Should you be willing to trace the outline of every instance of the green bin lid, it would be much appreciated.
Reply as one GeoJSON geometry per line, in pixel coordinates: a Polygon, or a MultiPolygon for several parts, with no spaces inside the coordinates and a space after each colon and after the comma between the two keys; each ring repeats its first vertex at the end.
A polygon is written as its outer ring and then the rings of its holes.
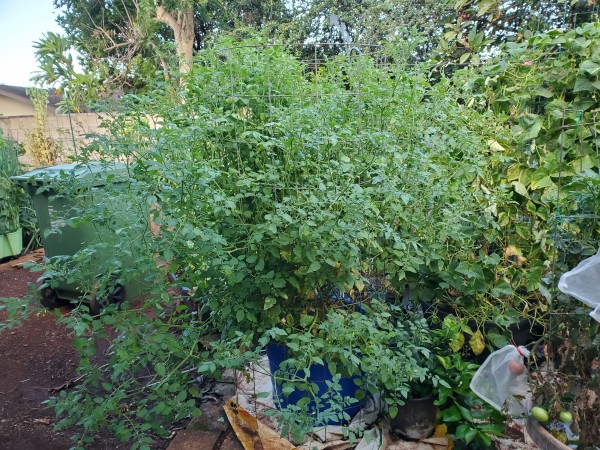
{"type": "Polygon", "coordinates": [[[29,185],[43,185],[53,181],[64,177],[77,179],[87,186],[105,186],[109,175],[115,175],[111,181],[115,183],[124,182],[129,178],[128,173],[128,167],[125,163],[100,161],[91,161],[86,163],[68,164],[58,165],[36,169],[21,175],[11,177],[12,181],[22,186],[29,185]]]}

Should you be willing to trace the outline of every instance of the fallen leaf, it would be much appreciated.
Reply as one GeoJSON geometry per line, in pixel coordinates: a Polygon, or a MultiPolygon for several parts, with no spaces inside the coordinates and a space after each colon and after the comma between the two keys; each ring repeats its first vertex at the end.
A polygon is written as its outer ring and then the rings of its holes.
{"type": "MultiPolygon", "coordinates": [[[[453,441],[452,437],[448,435],[442,436],[436,436],[429,438],[423,439],[417,442],[411,442],[405,441],[394,436],[389,433],[389,430],[385,430],[384,435],[384,444],[383,448],[387,450],[453,450],[453,441]]],[[[444,425],[436,427],[436,433],[441,433],[447,431],[444,425]]]]}
{"type": "Polygon", "coordinates": [[[593,391],[588,389],[586,390],[587,398],[587,405],[588,409],[592,409],[594,405],[594,404],[598,398],[597,394],[593,391]]]}
{"type": "Polygon", "coordinates": [[[277,433],[260,422],[246,410],[241,407],[231,398],[223,407],[231,425],[245,450],[295,450],[296,447],[286,440],[280,437],[277,433]]]}

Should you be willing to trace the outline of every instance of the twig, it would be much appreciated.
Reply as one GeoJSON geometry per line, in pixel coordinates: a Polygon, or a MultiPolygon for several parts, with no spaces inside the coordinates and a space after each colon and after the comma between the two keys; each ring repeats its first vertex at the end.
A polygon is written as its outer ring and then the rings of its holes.
{"type": "Polygon", "coordinates": [[[57,387],[49,388],[48,391],[52,393],[55,393],[69,388],[75,384],[85,376],[86,375],[83,375],[79,377],[71,380],[69,380],[62,385],[57,387]]]}

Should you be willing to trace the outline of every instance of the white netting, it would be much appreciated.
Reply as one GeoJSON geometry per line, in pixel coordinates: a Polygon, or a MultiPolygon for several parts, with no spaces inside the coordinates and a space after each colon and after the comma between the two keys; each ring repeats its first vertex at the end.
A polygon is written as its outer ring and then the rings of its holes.
{"type": "Polygon", "coordinates": [[[562,275],[558,284],[558,288],[563,292],[579,300],[594,309],[589,315],[600,322],[600,249],[597,254],[590,257],[582,261],[572,270],[562,275]]]}
{"type": "Polygon", "coordinates": [[[510,414],[514,416],[522,414],[527,410],[523,402],[527,395],[528,383],[527,372],[522,360],[529,355],[529,351],[523,347],[516,347],[512,345],[508,345],[491,354],[480,367],[473,377],[470,386],[474,393],[498,410],[503,410],[506,406],[510,414]]]}

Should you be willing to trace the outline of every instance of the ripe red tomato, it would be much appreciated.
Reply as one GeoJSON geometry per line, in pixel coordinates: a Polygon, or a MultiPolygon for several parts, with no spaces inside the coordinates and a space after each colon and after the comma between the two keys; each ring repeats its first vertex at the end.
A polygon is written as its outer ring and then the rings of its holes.
{"type": "Polygon", "coordinates": [[[515,375],[519,375],[525,372],[525,366],[520,362],[516,360],[510,360],[508,363],[508,368],[509,372],[515,375]]]}

